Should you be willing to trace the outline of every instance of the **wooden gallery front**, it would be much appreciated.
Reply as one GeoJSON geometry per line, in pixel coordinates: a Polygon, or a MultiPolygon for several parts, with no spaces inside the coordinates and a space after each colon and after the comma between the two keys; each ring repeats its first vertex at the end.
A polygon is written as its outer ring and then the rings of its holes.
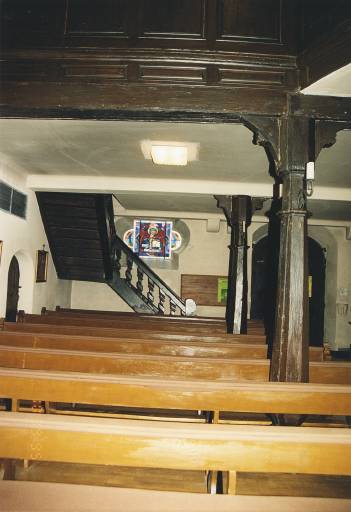
{"type": "Polygon", "coordinates": [[[309,0],[1,0],[0,179],[0,500],[8,511],[80,510],[169,511],[351,510],[351,438],[349,429],[351,414],[351,6],[349,0],[309,0]]]}

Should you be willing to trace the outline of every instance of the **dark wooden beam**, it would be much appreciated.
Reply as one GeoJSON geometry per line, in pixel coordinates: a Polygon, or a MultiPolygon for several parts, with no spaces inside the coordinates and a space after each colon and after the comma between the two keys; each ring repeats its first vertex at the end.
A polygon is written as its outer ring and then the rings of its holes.
{"type": "Polygon", "coordinates": [[[315,119],[320,119],[340,121],[350,122],[351,118],[351,98],[347,97],[320,96],[314,95],[294,94],[296,95],[288,95],[288,112],[290,115],[307,117],[315,119]]]}
{"type": "Polygon", "coordinates": [[[67,84],[44,82],[3,82],[1,89],[0,117],[28,117],[37,110],[37,117],[64,117],[71,112],[77,116],[84,116],[86,111],[95,111],[102,116],[118,119],[123,113],[134,112],[142,111],[156,114],[184,111],[207,118],[212,115],[224,114],[239,115],[246,112],[273,115],[280,115],[286,111],[286,93],[267,88],[244,87],[232,88],[210,86],[155,84],[151,85],[131,83],[117,84],[67,84]]]}

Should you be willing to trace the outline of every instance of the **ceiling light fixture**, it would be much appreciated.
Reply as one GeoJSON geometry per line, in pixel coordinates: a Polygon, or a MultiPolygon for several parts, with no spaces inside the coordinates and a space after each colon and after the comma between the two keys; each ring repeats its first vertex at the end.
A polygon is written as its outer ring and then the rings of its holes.
{"type": "Polygon", "coordinates": [[[162,165],[166,165],[183,166],[187,165],[188,161],[188,152],[187,147],[183,146],[154,145],[151,145],[151,156],[154,164],[162,165]]]}
{"type": "Polygon", "coordinates": [[[176,141],[154,140],[141,140],[140,145],[143,155],[146,160],[152,160],[154,164],[158,165],[185,166],[191,162],[198,161],[199,155],[200,144],[194,142],[176,141]]]}

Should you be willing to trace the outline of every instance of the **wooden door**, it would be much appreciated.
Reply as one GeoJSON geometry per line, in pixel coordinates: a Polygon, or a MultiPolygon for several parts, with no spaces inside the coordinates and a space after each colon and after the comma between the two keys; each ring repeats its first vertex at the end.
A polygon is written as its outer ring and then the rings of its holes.
{"type": "MultiPolygon", "coordinates": [[[[325,279],[325,270],[326,262],[323,248],[314,240],[309,237],[308,242],[309,295],[309,320],[310,344],[314,346],[322,346],[324,335],[325,279]]],[[[267,263],[268,247],[268,238],[264,237],[253,246],[252,265],[251,302],[251,319],[262,319],[267,327],[275,315],[275,311],[271,309],[272,302],[272,294],[276,293],[271,284],[272,280],[268,273],[267,263]]]]}
{"type": "Polygon", "coordinates": [[[19,283],[20,275],[19,266],[17,258],[14,255],[10,264],[8,275],[7,303],[6,304],[6,321],[16,321],[17,310],[19,295],[19,283]]]}
{"type": "Polygon", "coordinates": [[[325,297],[325,271],[326,263],[324,249],[314,240],[309,238],[308,252],[309,270],[309,317],[310,339],[310,344],[314,346],[323,346],[324,332],[324,319],[325,297]]]}

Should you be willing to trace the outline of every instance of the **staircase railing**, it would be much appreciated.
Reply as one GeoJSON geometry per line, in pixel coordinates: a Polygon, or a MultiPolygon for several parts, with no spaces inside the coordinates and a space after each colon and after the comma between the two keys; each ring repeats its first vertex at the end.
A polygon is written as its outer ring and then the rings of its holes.
{"type": "MultiPolygon", "coordinates": [[[[148,308],[150,314],[191,316],[195,311],[196,307],[195,302],[191,299],[184,300],[180,297],[136,254],[119,238],[115,230],[112,200],[112,196],[104,196],[104,205],[106,225],[108,234],[108,243],[110,251],[110,265],[112,264],[113,279],[118,281],[122,279],[127,286],[137,295],[148,308]]],[[[109,264],[107,269],[110,270],[109,264]]]]}

